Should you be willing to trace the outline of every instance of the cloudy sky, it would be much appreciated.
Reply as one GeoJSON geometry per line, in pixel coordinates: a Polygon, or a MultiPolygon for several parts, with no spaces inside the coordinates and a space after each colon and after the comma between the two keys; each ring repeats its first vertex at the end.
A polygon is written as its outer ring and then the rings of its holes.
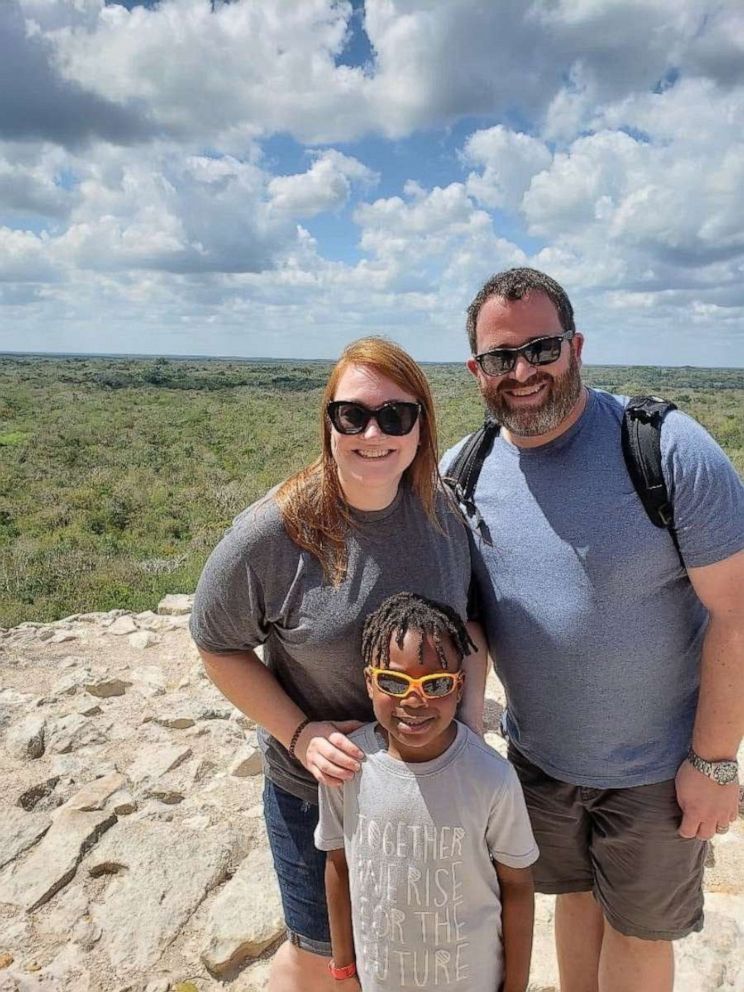
{"type": "Polygon", "coordinates": [[[591,362],[744,366],[744,4],[739,0],[294,0],[163,0],[159,4],[94,0],[0,0],[0,350],[334,357],[347,341],[367,333],[387,333],[423,360],[458,360],[466,354],[463,311],[482,281],[499,269],[527,263],[561,280],[573,299],[591,362]]]}

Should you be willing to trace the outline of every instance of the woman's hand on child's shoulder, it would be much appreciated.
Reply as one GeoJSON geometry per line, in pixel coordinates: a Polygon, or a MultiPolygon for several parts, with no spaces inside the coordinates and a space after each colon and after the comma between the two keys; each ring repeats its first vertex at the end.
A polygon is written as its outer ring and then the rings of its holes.
{"type": "Polygon", "coordinates": [[[349,720],[347,721],[312,721],[304,727],[297,742],[294,753],[303,765],[319,783],[329,786],[340,786],[358,771],[364,753],[345,736],[362,725],[360,721],[349,720]]]}

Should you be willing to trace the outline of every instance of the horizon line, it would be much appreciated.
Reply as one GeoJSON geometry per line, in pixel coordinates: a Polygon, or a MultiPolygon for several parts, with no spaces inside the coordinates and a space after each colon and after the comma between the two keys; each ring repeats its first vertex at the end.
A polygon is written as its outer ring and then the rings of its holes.
{"type": "MultiPolygon", "coordinates": [[[[80,358],[130,360],[161,359],[176,361],[200,360],[205,361],[231,361],[247,363],[254,362],[285,362],[330,363],[337,361],[337,357],[319,357],[315,358],[297,357],[223,355],[191,354],[135,353],[24,351],[10,351],[0,350],[0,358],[13,357],[25,358],[70,359],[80,358]]],[[[744,364],[731,366],[679,364],[621,363],[583,363],[589,368],[644,368],[667,369],[696,369],[712,371],[744,371],[744,364]]],[[[437,360],[415,359],[420,365],[454,365],[465,364],[466,359],[437,360]]]]}

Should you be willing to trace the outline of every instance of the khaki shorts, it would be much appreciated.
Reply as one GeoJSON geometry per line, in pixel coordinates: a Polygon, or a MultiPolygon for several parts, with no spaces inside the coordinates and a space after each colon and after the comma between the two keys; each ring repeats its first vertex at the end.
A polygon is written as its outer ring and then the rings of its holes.
{"type": "Polygon", "coordinates": [[[622,934],[652,940],[676,940],[703,928],[702,881],[707,842],[695,839],[683,839],[676,833],[682,818],[673,781],[622,789],[601,789],[576,786],[553,779],[528,760],[510,742],[509,755],[521,782],[540,856],[532,868],[537,892],[553,894],[592,891],[611,926],[622,934]]]}

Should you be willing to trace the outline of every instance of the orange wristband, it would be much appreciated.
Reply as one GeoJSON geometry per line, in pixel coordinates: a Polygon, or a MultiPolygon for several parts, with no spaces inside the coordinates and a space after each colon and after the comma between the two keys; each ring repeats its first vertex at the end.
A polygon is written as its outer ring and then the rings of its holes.
{"type": "Polygon", "coordinates": [[[353,977],[357,974],[357,971],[355,962],[343,967],[337,968],[332,958],[328,966],[330,973],[335,980],[344,980],[353,977]]]}

